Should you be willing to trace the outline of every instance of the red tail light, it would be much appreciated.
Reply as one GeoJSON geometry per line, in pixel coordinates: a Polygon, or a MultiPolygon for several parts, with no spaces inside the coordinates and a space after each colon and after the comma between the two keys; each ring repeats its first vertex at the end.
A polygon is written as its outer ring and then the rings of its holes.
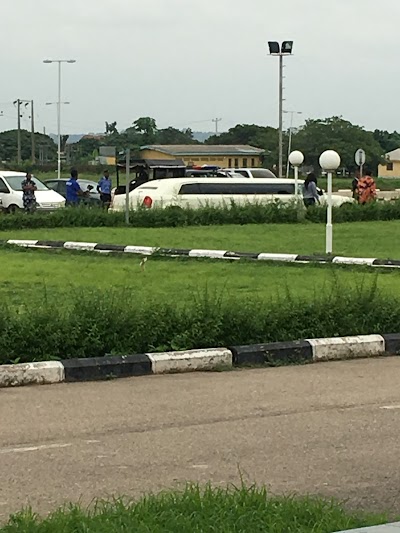
{"type": "Polygon", "coordinates": [[[153,201],[151,197],[147,196],[145,196],[145,198],[143,200],[143,206],[147,208],[151,208],[152,206],[153,201]]]}

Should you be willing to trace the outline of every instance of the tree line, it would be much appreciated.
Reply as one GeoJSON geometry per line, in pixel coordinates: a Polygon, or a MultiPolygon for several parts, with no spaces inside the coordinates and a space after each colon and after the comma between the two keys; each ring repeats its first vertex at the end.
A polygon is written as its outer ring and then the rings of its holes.
{"type": "MultiPolygon", "coordinates": [[[[304,152],[306,165],[317,168],[320,154],[327,149],[334,149],[341,155],[343,167],[351,172],[355,169],[354,154],[359,147],[366,151],[368,164],[374,172],[386,153],[400,147],[400,133],[380,130],[369,131],[340,117],[331,117],[324,119],[310,119],[301,127],[292,132],[292,148],[304,152]]],[[[115,146],[117,153],[129,147],[137,157],[141,146],[152,144],[201,144],[194,139],[191,128],[181,130],[171,127],[159,129],[154,119],[150,117],[141,117],[134,121],[132,126],[122,131],[118,130],[117,122],[106,122],[104,134],[99,136],[85,137],[72,145],[71,153],[75,163],[92,160],[101,146],[115,146]]],[[[251,124],[239,124],[225,132],[208,138],[204,144],[247,144],[265,150],[264,166],[271,168],[278,163],[278,130],[274,127],[251,124]]],[[[15,130],[0,133],[0,159],[4,162],[15,162],[17,155],[17,134],[15,130]]],[[[56,159],[57,146],[49,136],[35,133],[37,150],[41,150],[51,162],[56,159]]],[[[30,133],[22,130],[22,159],[27,161],[31,158],[30,147],[30,133]]],[[[289,132],[284,133],[284,153],[288,153],[289,132]]],[[[64,136],[61,141],[64,150],[68,137],[64,136]]]]}

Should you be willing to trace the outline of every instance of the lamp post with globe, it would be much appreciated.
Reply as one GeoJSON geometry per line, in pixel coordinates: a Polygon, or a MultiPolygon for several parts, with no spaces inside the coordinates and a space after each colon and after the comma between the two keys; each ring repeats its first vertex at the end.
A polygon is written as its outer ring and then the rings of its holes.
{"type": "Polygon", "coordinates": [[[332,174],[337,170],[341,163],[341,159],[338,153],[332,150],[326,150],[320,157],[319,163],[323,170],[327,172],[328,184],[328,196],[326,234],[326,253],[331,255],[333,248],[333,237],[332,214],[332,174]]]}
{"type": "Polygon", "coordinates": [[[295,183],[295,193],[296,203],[298,203],[298,198],[299,194],[298,187],[298,179],[299,167],[303,164],[304,160],[304,156],[302,152],[298,151],[292,151],[289,156],[289,160],[290,164],[294,167],[295,183]]]}

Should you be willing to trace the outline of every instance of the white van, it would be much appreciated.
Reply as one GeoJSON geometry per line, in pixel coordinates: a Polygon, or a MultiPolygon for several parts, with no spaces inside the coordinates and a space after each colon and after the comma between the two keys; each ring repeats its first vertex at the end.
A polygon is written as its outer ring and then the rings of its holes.
{"type": "MultiPolygon", "coordinates": [[[[22,183],[26,176],[26,173],[7,171],[0,171],[0,198],[2,205],[2,209],[8,212],[15,212],[23,208],[23,200],[22,183]]],[[[37,188],[35,195],[38,206],[36,210],[44,211],[48,211],[64,207],[65,205],[65,200],[60,194],[49,188],[38,179],[33,176],[31,177],[37,188]]]]}
{"type": "Polygon", "coordinates": [[[228,172],[236,173],[248,178],[252,178],[263,179],[269,178],[273,179],[276,178],[275,174],[269,170],[264,168],[227,168],[221,170],[228,172]]]}
{"type": "MultiPolygon", "coordinates": [[[[214,206],[229,205],[232,201],[239,204],[252,203],[266,203],[278,200],[284,202],[292,202],[295,198],[295,179],[266,179],[232,178],[228,177],[202,178],[178,178],[155,180],[150,181],[129,192],[131,209],[142,207],[150,208],[154,207],[163,208],[170,206],[196,209],[207,205],[214,206]]],[[[125,194],[114,196],[111,207],[111,211],[123,211],[125,207],[125,194]]],[[[339,206],[345,203],[351,203],[354,199],[343,196],[333,195],[332,200],[334,206],[339,206]]],[[[299,180],[299,197],[302,202],[302,194],[303,180],[299,180]]],[[[326,194],[321,190],[321,203],[325,204],[327,199],[326,194]]]]}

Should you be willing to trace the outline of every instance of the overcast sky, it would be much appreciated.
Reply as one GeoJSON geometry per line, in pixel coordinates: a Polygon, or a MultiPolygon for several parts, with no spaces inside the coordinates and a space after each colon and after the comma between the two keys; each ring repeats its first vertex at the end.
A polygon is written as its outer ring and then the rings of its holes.
{"type": "MultiPolygon", "coordinates": [[[[295,118],[295,125],[307,118],[319,118],[338,115],[371,129],[400,130],[398,106],[400,75],[398,55],[400,4],[397,0],[104,0],[1,0],[1,31],[2,51],[0,55],[1,88],[0,93],[0,130],[15,128],[17,112],[11,103],[17,98],[34,100],[36,109],[35,117],[38,131],[56,132],[56,107],[44,105],[57,99],[57,66],[42,64],[44,58],[75,58],[77,63],[63,66],[62,97],[72,103],[63,107],[62,128],[65,133],[103,132],[105,121],[117,121],[120,129],[127,127],[139,116],[154,116],[159,127],[190,127],[195,130],[208,131],[214,128],[212,117],[221,117],[220,129],[225,130],[240,122],[277,126],[278,60],[268,56],[267,40],[294,40],[294,56],[286,60],[285,109],[301,111],[304,115],[295,118]]],[[[28,112],[21,121],[24,128],[28,126],[28,112]]]]}

